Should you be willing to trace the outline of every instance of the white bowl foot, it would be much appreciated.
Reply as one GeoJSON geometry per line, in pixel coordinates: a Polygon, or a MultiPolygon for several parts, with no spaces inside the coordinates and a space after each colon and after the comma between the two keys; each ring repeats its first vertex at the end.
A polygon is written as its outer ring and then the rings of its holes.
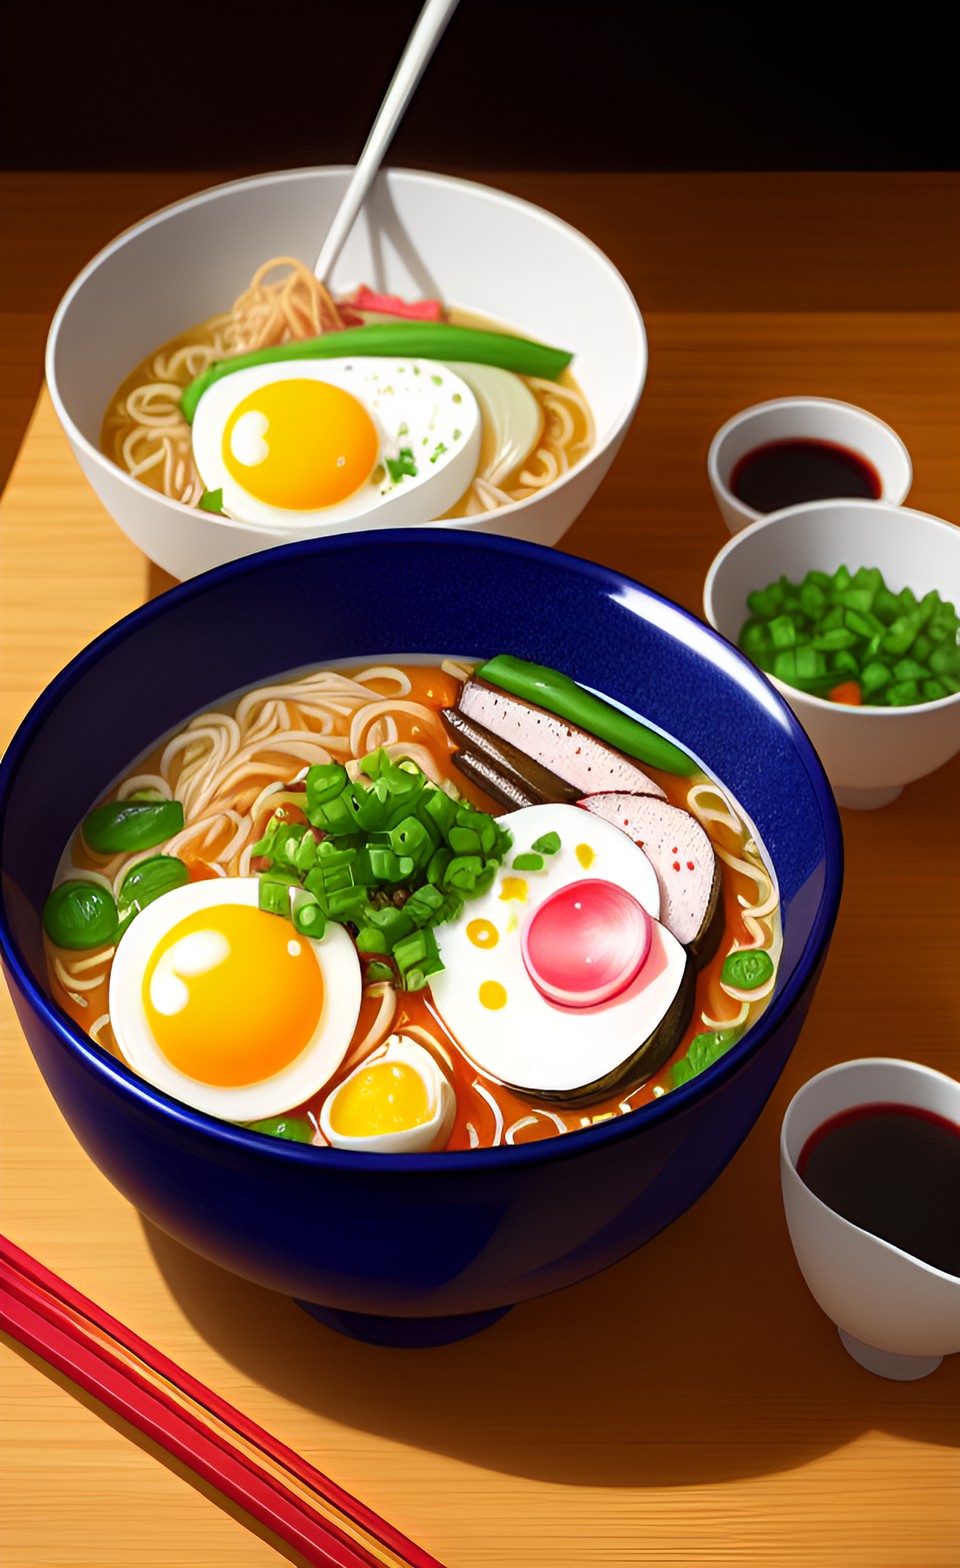
{"type": "Polygon", "coordinates": [[[903,1381],[917,1380],[929,1375],[939,1366],[943,1358],[939,1356],[916,1356],[899,1354],[882,1350],[864,1343],[850,1334],[841,1327],[838,1331],[842,1344],[856,1362],[870,1372],[890,1380],[903,1381]]]}
{"type": "Polygon", "coordinates": [[[839,806],[852,809],[869,810],[884,806],[892,802],[903,792],[903,784],[880,788],[861,788],[838,786],[833,787],[834,796],[839,806]]]}

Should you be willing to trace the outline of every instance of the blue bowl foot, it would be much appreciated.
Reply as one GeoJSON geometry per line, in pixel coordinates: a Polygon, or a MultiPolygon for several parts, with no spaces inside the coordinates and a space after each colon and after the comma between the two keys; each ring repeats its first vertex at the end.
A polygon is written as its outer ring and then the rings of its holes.
{"type": "Polygon", "coordinates": [[[351,1338],[370,1343],[399,1348],[429,1348],[451,1343],[470,1336],[490,1326],[512,1309],[508,1306],[473,1313],[440,1317],[403,1318],[344,1311],[297,1299],[296,1304],[311,1316],[325,1325],[351,1338]]]}

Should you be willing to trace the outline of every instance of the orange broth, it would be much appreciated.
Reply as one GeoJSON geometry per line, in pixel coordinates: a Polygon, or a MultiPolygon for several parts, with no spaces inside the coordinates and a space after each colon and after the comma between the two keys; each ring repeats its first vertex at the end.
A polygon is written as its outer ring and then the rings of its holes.
{"type": "MultiPolygon", "coordinates": [[[[100,439],[101,452],[154,491],[197,505],[203,486],[193,458],[189,425],[179,412],[178,396],[214,358],[227,358],[237,351],[230,342],[231,316],[225,315],[206,320],[180,334],[146,356],[125,378],[111,398],[102,423],[100,439]],[[145,410],[144,429],[131,414],[127,403],[132,395],[144,396],[152,388],[145,410]]],[[[549,461],[559,460],[561,471],[589,451],[594,439],[592,420],[575,377],[566,369],[555,383],[519,376],[536,400],[543,422],[540,443],[549,461]],[[558,386],[575,395],[560,409],[555,398],[558,386]]],[[[501,481],[499,488],[512,500],[524,498],[545,483],[538,475],[535,487],[522,477],[537,459],[536,450],[501,481]]],[[[449,308],[444,318],[453,324],[518,335],[512,328],[467,311],[449,308]]],[[[496,456],[497,440],[488,420],[482,418],[477,474],[482,474],[496,456]]],[[[472,514],[470,488],[441,518],[458,518],[472,514]]],[[[369,314],[369,322],[393,319],[369,314]]]]}
{"type": "MultiPolygon", "coordinates": [[[[397,1008],[386,1033],[413,1031],[413,1038],[430,1048],[429,1039],[437,1041],[453,1063],[452,1074],[436,1049],[434,1054],[453,1081],[458,1111],[446,1149],[455,1150],[494,1143],[498,1112],[503,1122],[497,1140],[521,1145],[603,1121],[656,1099],[670,1089],[672,1064],[684,1056],[694,1036],[707,1028],[703,1014],[719,1025],[735,1023],[741,1006],[723,991],[719,980],[723,959],[733,946],[753,947],[755,941],[743,914],[756,896],[755,880],[718,858],[725,925],[717,953],[697,974],[691,1022],[666,1065],[641,1084],[625,1079],[619,1087],[587,1105],[567,1106],[517,1093],[478,1073],[433,1009],[428,992],[396,992],[397,1008]]],[[[438,666],[389,661],[412,682],[409,697],[426,709],[426,720],[397,711],[398,742],[407,745],[429,743],[440,776],[476,807],[498,817],[504,809],[463,776],[452,762],[453,747],[439,717],[440,709],[456,704],[460,681],[438,666]]],[[[86,1031],[107,1012],[109,964],[98,982],[72,992],[63,975],[63,965],[93,956],[56,949],[45,933],[48,967],[54,998],[79,1027],[86,1031]]],[[[350,1054],[372,1026],[380,1008],[380,997],[364,993],[358,1024],[341,1068],[317,1096],[289,1113],[307,1115],[316,1126],[321,1103],[355,1065],[350,1054]]],[[[669,802],[684,809],[690,786],[712,782],[704,774],[685,779],[648,766],[649,776],[663,788],[669,802]]],[[[741,857],[750,838],[750,827],[735,835],[725,823],[705,824],[715,848],[741,857]]],[[[193,880],[217,875],[212,866],[220,846],[215,839],[205,846],[206,856],[185,856],[193,880]]],[[[78,832],[71,844],[75,869],[96,871],[104,860],[88,851],[78,832]]],[[[270,758],[277,779],[290,782],[304,766],[296,758],[278,751],[270,758]]],[[[167,742],[161,742],[129,771],[127,778],[154,771],[167,742]]],[[[98,1031],[97,1042],[123,1059],[108,1023],[98,1031]]],[[[270,812],[265,807],[251,828],[250,842],[261,836],[270,812]]],[[[237,792],[237,809],[250,808],[249,790],[237,792]]],[[[744,1026],[748,1028],[765,1004],[765,1000],[753,1005],[744,1026]]],[[[223,704],[217,712],[236,712],[240,697],[223,704]]],[[[346,676],[357,675],[364,666],[335,672],[346,676]]],[[[305,820],[294,805],[288,820],[305,820]]],[[[436,931],[442,958],[443,926],[436,931]]]]}

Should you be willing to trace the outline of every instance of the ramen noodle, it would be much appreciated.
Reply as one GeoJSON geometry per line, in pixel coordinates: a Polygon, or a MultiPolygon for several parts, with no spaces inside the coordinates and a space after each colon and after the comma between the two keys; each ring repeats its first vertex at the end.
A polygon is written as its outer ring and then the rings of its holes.
{"type": "Polygon", "coordinates": [[[512,1146],[577,1131],[650,1103],[705,1070],[753,1025],[774,990],[781,947],[777,884],[755,832],[730,793],[669,741],[557,675],[539,705],[523,693],[530,667],[503,656],[478,667],[393,660],[284,676],[197,715],[135,763],[77,829],[62,857],[45,913],[45,939],[53,997],[92,1040],[178,1099],[224,1119],[319,1145],[389,1151],[512,1146]]]}
{"type": "MultiPolygon", "coordinates": [[[[197,452],[196,436],[180,404],[186,389],[214,365],[241,355],[265,353],[295,342],[396,321],[390,307],[413,313],[428,307],[448,324],[499,332],[507,330],[465,311],[428,302],[413,306],[360,289],[349,299],[337,301],[300,261],[279,257],[261,267],[231,310],[196,325],[157,349],[132,370],[111,399],[102,425],[101,448],[117,465],[145,485],[183,504],[217,510],[208,497],[218,491],[197,452]]],[[[431,510],[436,494],[430,493],[422,519],[480,516],[532,496],[564,476],[593,446],[594,428],[590,408],[568,369],[554,379],[535,374],[515,375],[501,368],[456,366],[478,399],[479,449],[462,474],[462,487],[453,481],[454,499],[439,512],[431,510]]],[[[434,416],[408,412],[392,426],[385,406],[369,387],[357,388],[354,374],[353,395],[361,399],[380,438],[380,449],[369,470],[379,484],[386,464],[400,462],[403,451],[417,455],[417,420],[434,416]]],[[[395,394],[405,359],[389,361],[393,374],[378,361],[378,377],[395,394]]],[[[317,421],[304,412],[304,425],[310,431],[331,420],[339,436],[338,412],[320,408],[317,421]]],[[[263,520],[283,523],[297,509],[284,497],[263,520]]],[[[325,520],[325,492],[307,512],[325,520]]],[[[323,378],[335,373],[326,360],[308,373],[323,378]]],[[[244,510],[227,512],[248,521],[262,520],[244,510]]],[[[262,370],[258,381],[277,377],[275,368],[262,370]]],[[[436,479],[436,471],[422,466],[421,478],[436,479]]],[[[218,444],[224,431],[216,426],[218,444]]]]}

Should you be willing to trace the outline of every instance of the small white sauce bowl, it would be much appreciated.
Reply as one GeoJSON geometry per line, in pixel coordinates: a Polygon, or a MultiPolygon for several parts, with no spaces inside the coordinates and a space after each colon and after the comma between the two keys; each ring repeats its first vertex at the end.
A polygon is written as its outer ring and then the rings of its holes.
{"type": "MultiPolygon", "coordinates": [[[[788,1229],[799,1267],[814,1298],[838,1328],[843,1346],[863,1368],[889,1379],[909,1382],[932,1373],[945,1355],[960,1352],[960,1279],[928,1264],[842,1218],[815,1195],[798,1174],[797,1163],[807,1139],[830,1118],[860,1105],[891,1104],[919,1107],[960,1124],[960,1084],[945,1074],[913,1062],[886,1058],[866,1058],[842,1063],[813,1076],[793,1097],[783,1119],[780,1143],[781,1186],[788,1229]]],[[[931,1203],[948,1204],[949,1194],[932,1193],[931,1203]]]]}
{"type": "MultiPolygon", "coordinates": [[[[784,575],[796,583],[811,569],[832,573],[843,563],[853,572],[862,566],[879,568],[887,587],[896,593],[909,585],[919,598],[932,589],[956,605],[960,602],[960,527],[932,516],[879,501],[818,501],[777,512],[734,535],[715,557],[705,580],[703,603],[707,621],[734,645],[748,616],[747,595],[784,575]]],[[[800,691],[768,676],[796,714],[820,756],[839,805],[867,810],[893,802],[908,782],[921,778],[947,762],[960,748],[960,693],[910,707],[891,708],[846,706],[800,691]]]]}
{"type": "Polygon", "coordinates": [[[730,418],[716,433],[708,450],[707,471],[714,497],[731,533],[736,533],[758,521],[764,514],[745,504],[730,489],[731,476],[738,462],[748,453],[770,443],[797,439],[825,441],[847,448],[866,459],[876,471],[881,483],[880,501],[899,506],[905,500],[912,482],[912,464],[904,443],[891,427],[867,410],[844,402],[822,397],[791,397],[771,400],[751,406],[730,418]]]}

